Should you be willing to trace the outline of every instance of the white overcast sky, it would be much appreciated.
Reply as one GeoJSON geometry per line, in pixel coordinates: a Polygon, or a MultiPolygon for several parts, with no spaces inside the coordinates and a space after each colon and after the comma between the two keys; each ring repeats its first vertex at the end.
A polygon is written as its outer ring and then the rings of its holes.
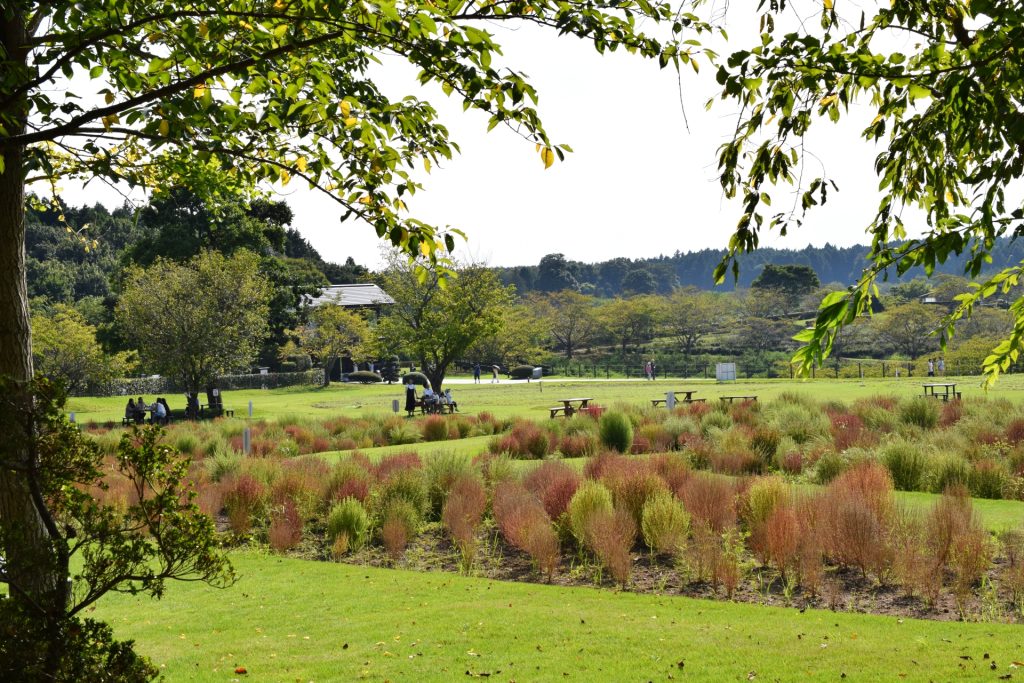
{"type": "MultiPolygon", "coordinates": [[[[503,64],[526,73],[540,94],[538,108],[554,143],[568,143],[575,152],[545,171],[534,146],[501,126],[487,134],[484,114],[463,111],[459,100],[445,98],[435,86],[420,87],[405,64],[387,63],[377,75],[386,93],[396,98],[410,93],[433,102],[463,154],[420,177],[426,188],[409,202],[414,215],[432,224],[463,229],[469,238],[457,251],[493,265],[533,265],[546,254],[559,252],[574,260],[593,262],[619,257],[639,258],[724,246],[740,214],[736,204],[725,200],[716,179],[716,151],[734,126],[734,104],[722,101],[706,112],[703,104],[717,92],[713,69],[703,62],[699,76],[685,66],[680,81],[674,69],[659,70],[656,63],[623,53],[599,55],[589,43],[530,28],[514,31],[493,27],[505,51],[503,64]]],[[[864,229],[877,205],[877,180],[872,171],[875,149],[857,137],[861,125],[836,126],[823,122],[808,143],[808,152],[817,155],[841,190],[786,239],[766,234],[761,244],[797,248],[828,243],[842,246],[866,242],[864,229]]],[[[329,199],[293,183],[276,191],[295,211],[295,225],[326,259],[340,262],[349,256],[371,268],[380,264],[380,244],[371,228],[354,222],[339,223],[340,209],[329,199]]],[[[84,190],[65,187],[63,197],[72,204],[100,202],[119,206],[121,198],[94,183],[84,190]]],[[[734,12],[729,25],[733,48],[750,44],[756,33],[756,13],[734,12]]],[[[773,210],[791,206],[794,197],[788,186],[773,193],[773,210]]],[[[853,112],[852,121],[864,125],[875,113],[866,109],[853,112]]],[[[820,173],[820,166],[807,168],[807,175],[820,173]]]]}

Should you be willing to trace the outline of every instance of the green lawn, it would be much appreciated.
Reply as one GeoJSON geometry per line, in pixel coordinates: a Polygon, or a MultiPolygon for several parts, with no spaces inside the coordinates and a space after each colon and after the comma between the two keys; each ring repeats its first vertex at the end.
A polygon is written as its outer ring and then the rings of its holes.
{"type": "MultiPolygon", "coordinates": [[[[879,394],[913,396],[921,393],[922,378],[847,380],[744,380],[721,385],[711,380],[660,379],[655,382],[635,380],[581,381],[577,379],[549,378],[539,382],[511,382],[449,385],[463,412],[489,411],[499,416],[519,415],[541,419],[548,419],[548,410],[559,398],[590,397],[605,405],[621,402],[649,404],[650,399],[662,397],[667,390],[696,389],[698,396],[713,401],[724,395],[756,395],[766,401],[785,391],[807,393],[820,400],[829,399],[844,401],[879,394]]],[[[374,412],[390,412],[392,399],[404,400],[402,387],[398,385],[361,385],[333,384],[326,388],[298,387],[270,390],[227,391],[224,395],[225,405],[241,417],[247,415],[248,403],[252,401],[254,418],[272,419],[284,415],[301,415],[313,417],[354,416],[374,412]]],[[[70,398],[67,410],[75,412],[79,421],[120,421],[128,397],[70,398]]],[[[987,396],[1024,401],[1024,376],[1003,376],[987,396]]],[[[955,378],[965,398],[985,397],[978,377],[955,378]]],[[[184,408],[184,398],[173,395],[166,397],[173,408],[184,408]]]]}
{"type": "Polygon", "coordinates": [[[236,667],[246,667],[248,681],[451,681],[483,676],[502,681],[749,680],[851,680],[993,680],[1017,672],[1012,662],[1021,659],[1021,627],[996,624],[965,624],[757,606],[592,589],[509,583],[444,574],[419,573],[237,553],[233,557],[242,579],[225,592],[194,584],[173,584],[162,602],[113,594],[103,599],[93,616],[111,621],[120,637],[137,638],[140,650],[154,659],[169,681],[231,681],[236,667]]]}

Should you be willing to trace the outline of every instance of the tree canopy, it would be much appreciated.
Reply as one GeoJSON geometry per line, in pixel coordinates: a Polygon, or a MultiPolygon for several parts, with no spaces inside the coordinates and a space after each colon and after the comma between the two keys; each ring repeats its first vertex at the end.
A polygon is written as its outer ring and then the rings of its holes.
{"type": "Polygon", "coordinates": [[[229,258],[217,252],[204,252],[184,265],[160,259],[147,269],[134,268],[128,274],[125,288],[117,308],[118,321],[126,333],[137,345],[142,358],[147,367],[172,377],[194,394],[214,383],[218,375],[247,368],[255,359],[260,343],[267,332],[268,305],[270,290],[268,282],[259,272],[259,259],[253,254],[242,251],[229,258]]]}
{"type": "MultiPolygon", "coordinates": [[[[720,148],[720,183],[728,195],[742,197],[743,213],[716,276],[720,280],[737,267],[736,257],[757,247],[761,231],[800,225],[806,212],[827,200],[829,189],[836,189],[827,174],[811,170],[842,162],[821,151],[812,163],[805,163],[805,137],[814,124],[848,118],[854,105],[866,105],[876,114],[861,132],[864,139],[881,147],[875,166],[882,194],[878,207],[864,220],[871,237],[870,265],[850,292],[836,292],[823,300],[815,326],[799,337],[806,344],[795,359],[807,369],[829,352],[838,329],[866,311],[878,293],[874,280],[887,271],[901,273],[920,265],[928,275],[953,256],[966,255],[964,273],[975,278],[983,271],[998,236],[1018,236],[1024,228],[1024,205],[1006,188],[1024,173],[1024,123],[1022,116],[1024,14],[1019,3],[990,0],[935,2],[896,0],[864,8],[837,2],[818,3],[782,0],[759,4],[761,31],[756,43],[745,49],[733,49],[717,70],[722,98],[742,105],[734,136],[720,148]],[[796,184],[800,193],[797,211],[771,212],[771,187],[781,182],[796,184]],[[907,207],[922,212],[926,226],[922,237],[910,236],[903,217],[907,207]],[[794,27],[789,11],[795,16],[819,15],[818,25],[805,21],[794,27]]],[[[955,318],[969,315],[981,299],[1011,290],[1024,274],[1024,261],[981,280],[944,322],[951,335],[955,318]]],[[[1017,359],[1024,343],[1024,298],[1014,302],[1015,326],[1007,339],[984,361],[990,381],[1017,359]]]]}

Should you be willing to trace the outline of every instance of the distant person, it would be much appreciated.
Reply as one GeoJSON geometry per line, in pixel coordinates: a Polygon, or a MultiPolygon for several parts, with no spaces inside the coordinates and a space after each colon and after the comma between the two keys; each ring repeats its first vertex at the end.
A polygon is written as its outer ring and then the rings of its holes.
{"type": "Polygon", "coordinates": [[[133,398],[129,398],[126,406],[124,415],[125,419],[131,421],[135,421],[137,412],[135,402],[133,398]]]}
{"type": "Polygon", "coordinates": [[[939,376],[945,376],[945,363],[943,358],[939,358],[937,362],[937,369],[939,376]]]}
{"type": "Polygon", "coordinates": [[[479,361],[473,365],[473,375],[474,383],[480,383],[481,379],[481,367],[479,361]]]}
{"type": "Polygon", "coordinates": [[[426,412],[431,413],[436,412],[438,404],[438,398],[434,391],[429,386],[424,389],[422,396],[422,401],[426,412]]]}
{"type": "Polygon", "coordinates": [[[414,415],[416,407],[417,401],[415,385],[410,381],[405,384],[406,397],[405,404],[405,409],[410,417],[414,415]]]}
{"type": "Polygon", "coordinates": [[[500,380],[498,375],[500,367],[497,365],[492,365],[492,383],[499,383],[500,380]]]}
{"type": "Polygon", "coordinates": [[[171,410],[165,398],[161,397],[157,399],[158,403],[162,404],[165,412],[164,423],[165,424],[169,423],[170,418],[171,414],[171,410]]]}
{"type": "Polygon", "coordinates": [[[929,359],[927,363],[927,373],[929,377],[935,377],[935,364],[933,359],[929,359]]]}
{"type": "Polygon", "coordinates": [[[650,379],[655,382],[656,379],[656,365],[653,359],[650,363],[650,379]]]}

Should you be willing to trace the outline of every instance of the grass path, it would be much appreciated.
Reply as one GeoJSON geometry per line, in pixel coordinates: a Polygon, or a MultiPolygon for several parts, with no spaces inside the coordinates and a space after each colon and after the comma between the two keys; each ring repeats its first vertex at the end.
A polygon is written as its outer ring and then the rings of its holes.
{"type": "Polygon", "coordinates": [[[502,681],[748,680],[752,672],[757,680],[903,680],[991,680],[1019,673],[1012,662],[1024,660],[1020,626],[938,622],[823,611],[787,609],[580,588],[566,588],[290,559],[238,552],[233,557],[242,579],[225,592],[194,584],[173,584],[161,602],[121,595],[105,596],[94,615],[111,622],[119,637],[137,638],[140,650],[154,659],[169,681],[227,681],[240,679],[233,671],[244,666],[251,681],[451,681],[483,676],[502,681]]]}

